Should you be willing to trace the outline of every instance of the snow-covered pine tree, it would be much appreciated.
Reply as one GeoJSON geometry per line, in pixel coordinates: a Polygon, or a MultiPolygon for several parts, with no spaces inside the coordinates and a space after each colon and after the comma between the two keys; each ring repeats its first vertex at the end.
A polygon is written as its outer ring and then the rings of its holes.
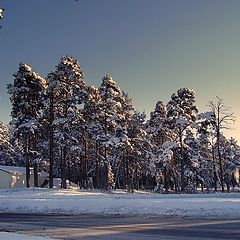
{"type": "MultiPolygon", "coordinates": [[[[149,140],[150,141],[152,146],[153,160],[153,165],[155,162],[156,168],[156,177],[160,174],[164,175],[163,176],[164,186],[165,191],[168,192],[169,184],[169,180],[171,172],[171,167],[167,164],[171,162],[169,161],[164,161],[167,159],[162,155],[165,155],[165,151],[163,151],[162,146],[165,142],[167,142],[171,141],[172,135],[172,131],[169,129],[167,116],[166,107],[162,101],[158,101],[156,104],[154,111],[150,113],[150,119],[147,121],[146,126],[146,130],[148,134],[149,140]]],[[[157,182],[158,186],[159,186],[163,183],[157,182]]],[[[158,181],[162,179],[157,177],[158,181]]]]}
{"type": "Polygon", "coordinates": [[[128,191],[134,191],[129,188],[133,188],[132,179],[133,181],[133,176],[130,176],[129,168],[127,166],[129,162],[128,154],[132,147],[130,141],[131,141],[128,135],[128,130],[129,122],[133,119],[134,109],[132,101],[128,94],[122,91],[120,98],[121,103],[121,107],[119,110],[119,120],[117,125],[115,129],[115,133],[109,141],[111,143],[110,145],[114,146],[111,157],[111,161],[112,163],[115,176],[115,188],[127,188],[128,191]]]}
{"type": "Polygon", "coordinates": [[[216,160],[216,153],[215,148],[216,138],[216,134],[214,133],[215,117],[213,112],[204,112],[198,114],[195,126],[197,138],[200,145],[200,149],[199,150],[202,157],[202,160],[200,166],[199,172],[202,191],[204,190],[204,187],[207,187],[208,192],[214,185],[215,192],[217,190],[218,174],[216,160]]]}
{"type": "Polygon", "coordinates": [[[185,165],[186,190],[186,192],[191,193],[196,193],[198,185],[198,182],[200,178],[201,167],[203,166],[203,156],[201,156],[201,152],[200,150],[201,146],[200,143],[197,138],[195,133],[194,133],[193,129],[190,128],[186,130],[184,142],[185,146],[186,167],[185,165]]]}
{"type": "Polygon", "coordinates": [[[0,165],[16,166],[20,166],[23,164],[24,160],[20,150],[11,140],[11,135],[8,127],[5,125],[0,120],[0,165]]]}
{"type": "Polygon", "coordinates": [[[101,130],[101,134],[98,138],[100,145],[100,151],[102,158],[102,163],[104,167],[103,170],[104,176],[105,174],[104,188],[109,189],[110,182],[108,178],[109,172],[109,164],[111,164],[110,158],[111,152],[114,148],[116,143],[114,138],[115,134],[116,127],[120,124],[121,116],[121,106],[122,108],[121,99],[121,90],[114,80],[113,80],[111,76],[105,75],[102,80],[102,84],[99,88],[99,92],[101,99],[99,103],[99,107],[101,108],[99,120],[100,120],[101,130]],[[111,144],[111,148],[109,147],[111,144]]]}
{"type": "Polygon", "coordinates": [[[12,118],[11,124],[14,129],[14,134],[18,141],[23,147],[24,151],[24,155],[26,160],[26,186],[29,187],[30,171],[30,165],[33,164],[34,168],[34,185],[38,187],[37,170],[37,165],[39,160],[39,156],[37,147],[38,139],[38,134],[41,128],[39,121],[41,112],[42,102],[42,93],[45,89],[46,81],[42,77],[32,70],[32,68],[26,64],[20,63],[18,72],[13,75],[15,79],[13,84],[8,84],[8,91],[10,95],[10,100],[12,104],[12,110],[11,114],[12,118]]]}
{"type": "Polygon", "coordinates": [[[99,92],[99,91],[96,87],[92,86],[88,86],[86,90],[87,94],[86,95],[86,99],[84,104],[84,108],[83,112],[85,125],[85,131],[87,132],[89,145],[88,152],[88,158],[90,163],[89,166],[92,166],[87,170],[91,173],[90,176],[92,177],[93,181],[93,187],[97,188],[103,188],[102,184],[103,180],[104,179],[101,179],[100,165],[99,146],[100,145],[99,138],[101,136],[102,132],[101,121],[100,122],[101,114],[101,107],[99,103],[100,103],[101,98],[99,92]]]}
{"type": "Polygon", "coordinates": [[[146,130],[145,129],[145,125],[146,113],[142,112],[135,111],[133,115],[131,120],[128,125],[128,136],[130,143],[131,148],[128,153],[128,167],[130,174],[130,186],[133,185],[137,190],[141,186],[147,189],[153,189],[155,184],[154,174],[153,173],[153,168],[156,166],[151,162],[152,158],[152,151],[151,144],[148,139],[146,130]]]}
{"type": "Polygon", "coordinates": [[[13,151],[14,151],[10,143],[9,132],[7,127],[0,121],[0,165],[14,165],[15,163],[15,162],[12,155],[13,151]]]}
{"type": "Polygon", "coordinates": [[[49,119],[48,123],[49,133],[49,187],[53,187],[53,175],[54,153],[54,147],[58,146],[58,151],[61,164],[61,169],[62,187],[66,189],[67,167],[67,163],[69,160],[69,153],[72,146],[78,144],[77,139],[72,136],[72,130],[77,122],[75,121],[78,109],[84,101],[85,95],[85,83],[83,79],[84,75],[79,62],[71,57],[67,56],[61,58],[59,63],[56,67],[55,71],[50,73],[47,78],[47,110],[49,119]]]}
{"type": "Polygon", "coordinates": [[[234,188],[236,185],[236,179],[234,173],[240,166],[240,148],[235,139],[233,138],[225,139],[227,138],[222,137],[221,142],[221,152],[223,159],[224,181],[225,183],[227,188],[227,192],[230,192],[230,187],[234,188]]]}
{"type": "Polygon", "coordinates": [[[186,183],[185,172],[186,160],[187,160],[184,156],[184,135],[188,127],[195,122],[196,118],[196,115],[198,111],[197,107],[195,104],[195,92],[192,90],[188,88],[180,88],[177,92],[171,96],[171,100],[167,103],[167,116],[169,120],[170,124],[170,128],[176,133],[178,137],[178,141],[180,145],[180,154],[179,158],[180,164],[180,178],[181,192],[185,192],[186,183]]]}
{"type": "Polygon", "coordinates": [[[151,139],[156,145],[161,146],[164,142],[168,140],[167,132],[165,130],[167,126],[166,121],[167,121],[166,116],[166,107],[162,101],[158,101],[156,104],[154,111],[150,113],[150,118],[148,122],[147,120],[146,128],[148,133],[151,134],[151,139]]]}

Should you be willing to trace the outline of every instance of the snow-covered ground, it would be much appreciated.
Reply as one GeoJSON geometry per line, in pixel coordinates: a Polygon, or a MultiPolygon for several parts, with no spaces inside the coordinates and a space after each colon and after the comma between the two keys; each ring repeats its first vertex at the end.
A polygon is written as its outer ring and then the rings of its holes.
{"type": "Polygon", "coordinates": [[[216,194],[172,194],[158,194],[143,192],[138,192],[134,194],[128,194],[123,191],[115,191],[111,193],[96,191],[81,191],[77,189],[70,189],[66,190],[58,189],[20,189],[16,190],[0,190],[0,212],[28,213],[63,214],[85,214],[114,215],[137,216],[172,216],[214,218],[240,218],[240,193],[236,193],[224,194],[220,193],[216,194]]]}
{"type": "Polygon", "coordinates": [[[0,232],[0,239],[3,240],[8,240],[6,239],[11,240],[51,240],[51,238],[45,237],[30,236],[25,234],[21,234],[6,232],[0,232]]]}

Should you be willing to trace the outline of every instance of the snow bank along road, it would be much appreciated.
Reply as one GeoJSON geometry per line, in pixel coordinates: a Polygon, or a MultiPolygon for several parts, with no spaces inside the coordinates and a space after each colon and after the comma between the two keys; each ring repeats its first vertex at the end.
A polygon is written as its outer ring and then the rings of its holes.
{"type": "Polygon", "coordinates": [[[9,213],[27,213],[50,214],[62,214],[73,215],[84,214],[107,215],[138,216],[176,216],[185,217],[222,219],[223,218],[240,218],[240,193],[222,194],[196,194],[192,195],[188,194],[173,194],[165,195],[142,192],[138,192],[134,194],[127,194],[122,191],[115,191],[111,193],[96,191],[80,191],[76,189],[63,190],[59,189],[21,189],[17,190],[0,190],[0,212],[9,213]]]}
{"type": "MultiPolygon", "coordinates": [[[[40,237],[34,236],[30,236],[23,234],[19,234],[8,232],[0,232],[0,239],[3,240],[51,240],[50,238],[40,237]]],[[[52,240],[54,240],[53,238],[52,240]]]]}

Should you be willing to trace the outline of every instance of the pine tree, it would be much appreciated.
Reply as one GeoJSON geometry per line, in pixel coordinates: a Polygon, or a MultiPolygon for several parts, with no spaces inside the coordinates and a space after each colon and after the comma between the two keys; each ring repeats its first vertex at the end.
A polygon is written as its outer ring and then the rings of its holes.
{"type": "Polygon", "coordinates": [[[184,134],[188,127],[195,122],[198,110],[195,104],[195,92],[192,90],[188,88],[182,88],[177,91],[177,93],[172,95],[170,100],[167,105],[167,116],[171,125],[170,127],[175,131],[178,137],[178,141],[180,145],[180,176],[181,192],[185,192],[186,180],[184,175],[185,171],[185,167],[187,159],[185,158],[184,153],[184,134]]]}
{"type": "Polygon", "coordinates": [[[121,96],[121,91],[114,80],[110,76],[106,75],[102,78],[102,83],[99,88],[99,92],[101,99],[99,103],[100,110],[101,109],[99,118],[101,127],[101,134],[98,138],[100,143],[101,150],[100,150],[102,158],[102,162],[104,167],[103,171],[105,176],[104,188],[108,189],[110,184],[108,180],[109,164],[111,164],[110,155],[111,157],[111,150],[114,149],[116,142],[114,142],[114,137],[116,128],[120,122],[120,111],[122,106],[121,101],[120,94],[121,96]],[[111,149],[110,147],[111,144],[111,149]]]}
{"type": "Polygon", "coordinates": [[[201,146],[199,141],[194,133],[193,129],[188,129],[186,132],[184,141],[185,147],[185,155],[187,160],[185,168],[186,187],[187,192],[190,193],[196,193],[199,179],[201,179],[200,176],[201,169],[204,165],[203,162],[204,160],[200,150],[201,146]]]}
{"type": "Polygon", "coordinates": [[[8,127],[5,125],[0,120],[0,165],[16,166],[20,166],[22,165],[24,160],[22,154],[21,156],[21,151],[11,139],[11,135],[8,127]]]}
{"type": "MultiPolygon", "coordinates": [[[[154,111],[150,113],[150,118],[148,122],[146,124],[146,129],[149,137],[149,141],[150,141],[152,145],[153,161],[155,162],[156,168],[156,175],[163,174],[164,187],[166,192],[168,192],[169,179],[170,171],[171,167],[167,164],[171,162],[170,161],[166,160],[166,151],[162,149],[163,143],[171,141],[172,135],[171,131],[168,126],[168,121],[167,116],[166,107],[162,101],[158,101],[156,104],[154,111]],[[161,173],[157,172],[161,170],[161,173]]],[[[158,186],[160,186],[161,182],[157,182],[158,186]]],[[[156,179],[161,180],[161,177],[156,179]]]]}
{"type": "Polygon", "coordinates": [[[114,147],[112,154],[112,163],[114,167],[115,173],[115,186],[119,188],[121,184],[124,189],[126,187],[128,191],[133,191],[133,176],[134,175],[130,176],[130,170],[133,174],[133,170],[129,169],[129,153],[132,148],[131,144],[131,140],[128,134],[129,128],[128,130],[129,124],[133,119],[134,111],[132,100],[123,90],[120,96],[121,107],[119,110],[119,118],[118,123],[115,129],[115,133],[110,141],[114,147]]]}
{"type": "Polygon", "coordinates": [[[130,178],[130,187],[132,188],[135,186],[138,190],[140,184],[144,186],[149,189],[153,189],[155,182],[153,174],[153,169],[154,167],[152,163],[151,164],[152,154],[151,144],[147,137],[147,133],[145,129],[145,122],[146,116],[144,112],[135,111],[130,122],[128,126],[128,136],[130,143],[130,149],[128,153],[128,157],[127,168],[130,173],[129,180],[130,178]]]}
{"type": "Polygon", "coordinates": [[[237,141],[233,138],[227,139],[223,137],[222,136],[221,145],[221,153],[223,158],[224,180],[224,181],[227,187],[227,192],[230,192],[230,187],[231,185],[233,189],[234,188],[236,184],[236,180],[234,174],[234,173],[238,168],[239,170],[240,162],[240,148],[237,143],[237,141]]]}
{"type": "Polygon", "coordinates": [[[54,147],[58,146],[58,150],[60,157],[61,164],[61,169],[62,187],[66,189],[67,167],[67,163],[69,160],[69,152],[72,145],[76,144],[76,140],[72,135],[71,129],[75,121],[78,109],[78,107],[84,102],[85,83],[83,79],[83,73],[80,66],[79,62],[71,57],[65,56],[67,57],[62,57],[59,63],[56,67],[56,70],[48,75],[47,80],[48,87],[47,90],[47,111],[49,118],[48,124],[49,132],[49,183],[50,189],[53,185],[53,176],[54,154],[54,147]]]}
{"type": "Polygon", "coordinates": [[[8,85],[8,91],[11,96],[10,98],[12,105],[12,110],[11,115],[13,119],[10,124],[14,127],[14,132],[15,136],[24,149],[24,154],[26,161],[26,186],[29,187],[30,171],[30,165],[33,164],[34,168],[34,185],[38,187],[37,170],[37,165],[39,160],[39,156],[37,146],[38,138],[38,134],[41,128],[39,120],[41,112],[42,93],[45,88],[45,80],[36,73],[32,71],[32,68],[26,64],[20,63],[18,72],[12,76],[15,76],[14,83],[8,85]]]}
{"type": "Polygon", "coordinates": [[[102,180],[100,178],[101,174],[100,173],[100,168],[101,164],[99,152],[100,144],[100,140],[99,140],[102,133],[102,128],[100,118],[101,120],[101,109],[100,102],[101,98],[99,92],[99,90],[93,86],[88,86],[86,92],[87,92],[84,107],[83,116],[84,114],[85,129],[87,133],[89,141],[89,145],[91,145],[88,150],[88,157],[91,162],[92,169],[89,169],[89,172],[92,172],[92,176],[94,180],[93,185],[97,188],[102,188],[101,184],[102,180]]]}
{"type": "Polygon", "coordinates": [[[204,186],[206,186],[208,191],[213,185],[216,192],[217,191],[218,173],[216,163],[216,154],[215,147],[216,137],[214,133],[215,117],[213,112],[204,112],[198,114],[197,119],[195,126],[195,127],[197,131],[197,138],[200,145],[200,150],[199,148],[200,154],[203,158],[199,169],[200,175],[200,179],[202,188],[202,192],[204,190],[204,186]]]}

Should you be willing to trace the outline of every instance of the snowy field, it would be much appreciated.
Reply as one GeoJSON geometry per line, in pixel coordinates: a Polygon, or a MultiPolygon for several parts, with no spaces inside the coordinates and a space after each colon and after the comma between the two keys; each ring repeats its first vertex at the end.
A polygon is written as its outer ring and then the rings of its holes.
{"type": "Polygon", "coordinates": [[[5,240],[3,239],[14,240],[52,240],[50,239],[54,240],[52,238],[44,237],[30,236],[25,234],[21,234],[6,232],[0,232],[0,239],[5,240]]]}
{"type": "Polygon", "coordinates": [[[58,189],[20,189],[16,190],[0,190],[0,212],[17,213],[59,214],[86,214],[109,215],[140,216],[157,216],[161,217],[168,216],[193,217],[212,218],[240,218],[240,193],[236,193],[224,194],[220,193],[216,194],[170,194],[168,195],[143,192],[137,192],[133,194],[128,194],[123,191],[114,191],[111,193],[96,191],[81,191],[77,189],[62,190],[58,189]]]}

